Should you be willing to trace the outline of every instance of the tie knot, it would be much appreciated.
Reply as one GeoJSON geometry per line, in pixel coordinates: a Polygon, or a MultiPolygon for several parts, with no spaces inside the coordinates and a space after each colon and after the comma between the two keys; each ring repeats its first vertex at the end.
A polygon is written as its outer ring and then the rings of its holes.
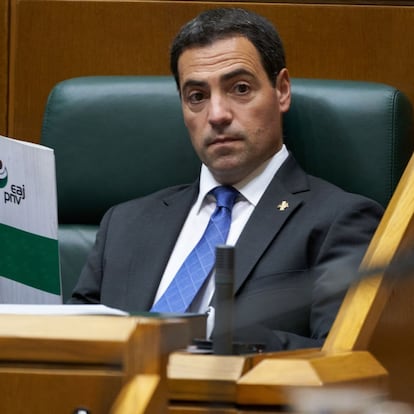
{"type": "Polygon", "coordinates": [[[220,186],[213,189],[212,192],[215,195],[217,207],[223,207],[227,208],[231,210],[233,207],[236,198],[239,193],[236,189],[230,186],[220,186]]]}

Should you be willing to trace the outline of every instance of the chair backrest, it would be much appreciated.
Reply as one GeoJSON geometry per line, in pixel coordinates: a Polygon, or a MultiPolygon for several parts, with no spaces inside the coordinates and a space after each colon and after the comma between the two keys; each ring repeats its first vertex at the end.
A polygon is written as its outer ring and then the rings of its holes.
{"type": "MultiPolygon", "coordinates": [[[[150,193],[166,186],[193,181],[198,175],[200,164],[193,150],[182,119],[180,104],[173,78],[168,76],[96,76],[70,79],[57,84],[51,92],[46,106],[40,143],[54,148],[56,160],[62,277],[64,298],[68,297],[91,246],[97,226],[105,210],[115,203],[150,193]]],[[[349,191],[364,194],[386,205],[413,150],[411,107],[406,97],[393,87],[377,83],[363,82],[293,79],[292,84],[293,96],[291,109],[284,119],[285,138],[288,147],[307,171],[333,182],[349,191]]]]}
{"type": "Polygon", "coordinates": [[[412,108],[406,96],[393,87],[379,83],[326,80],[294,79],[292,107],[285,118],[285,128],[286,142],[301,165],[309,173],[327,179],[348,191],[365,195],[379,202],[385,207],[388,203],[410,157],[413,150],[414,140],[412,125],[412,108]]]}

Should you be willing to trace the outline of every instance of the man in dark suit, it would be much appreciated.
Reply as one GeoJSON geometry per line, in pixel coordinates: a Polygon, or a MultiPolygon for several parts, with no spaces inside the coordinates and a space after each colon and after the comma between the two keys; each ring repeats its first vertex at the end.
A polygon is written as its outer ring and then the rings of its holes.
{"type": "MultiPolygon", "coordinates": [[[[345,293],[356,274],[359,265],[382,214],[382,208],[371,200],[344,191],[303,171],[283,144],[282,114],[289,110],[291,96],[290,81],[281,41],[273,26],[260,16],[242,9],[225,8],[206,11],[184,26],[174,40],[171,50],[171,68],[178,86],[185,123],[189,131],[193,146],[202,162],[200,177],[195,183],[166,189],[149,196],[112,207],[103,218],[96,242],[73,293],[70,303],[99,303],[133,312],[157,309],[182,264],[201,237],[216,206],[212,190],[218,187],[235,188],[237,193],[231,216],[231,225],[225,243],[235,246],[234,337],[236,341],[264,343],[267,350],[276,350],[320,346],[326,337],[345,293]]],[[[214,272],[210,271],[185,311],[210,312],[208,336],[214,329],[211,323],[214,309],[214,272]]]]}

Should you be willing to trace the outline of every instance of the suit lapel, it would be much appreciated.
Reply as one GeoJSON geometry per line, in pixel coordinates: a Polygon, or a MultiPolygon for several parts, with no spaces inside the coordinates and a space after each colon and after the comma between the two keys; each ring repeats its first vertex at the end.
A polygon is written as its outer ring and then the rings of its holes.
{"type": "Polygon", "coordinates": [[[281,167],[272,180],[255,209],[242,232],[236,245],[235,292],[240,288],[266,249],[273,241],[287,220],[302,203],[303,199],[301,193],[309,190],[308,180],[306,175],[293,158],[290,156],[281,167]]]}
{"type": "Polygon", "coordinates": [[[139,283],[139,288],[130,286],[129,291],[134,294],[128,294],[129,298],[128,300],[133,302],[135,307],[142,309],[148,309],[150,308],[173,248],[189,211],[197,196],[198,186],[198,182],[196,182],[183,190],[172,194],[160,199],[158,204],[154,208],[151,219],[147,224],[151,237],[147,238],[146,243],[146,251],[152,251],[151,257],[144,258],[140,257],[135,259],[140,261],[133,265],[131,269],[139,269],[140,277],[133,277],[130,279],[134,284],[139,283]]]}

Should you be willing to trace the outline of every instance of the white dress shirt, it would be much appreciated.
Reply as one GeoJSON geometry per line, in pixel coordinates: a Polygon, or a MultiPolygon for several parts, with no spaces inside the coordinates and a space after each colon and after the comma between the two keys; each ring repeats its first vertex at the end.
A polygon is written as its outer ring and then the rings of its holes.
{"type": "MultiPolygon", "coordinates": [[[[156,295],[154,303],[160,298],[171,282],[186,258],[201,238],[208,224],[210,217],[215,210],[216,204],[214,196],[208,193],[214,188],[221,185],[216,181],[204,163],[201,168],[199,194],[197,199],[190,211],[181,231],[164,272],[163,276],[156,295]]],[[[232,211],[232,220],[226,244],[234,246],[250,216],[275,174],[289,154],[284,144],[282,149],[243,180],[233,186],[240,192],[232,211]]],[[[209,306],[214,293],[214,275],[210,274],[200,291],[197,295],[190,307],[189,312],[202,313],[208,312],[207,329],[207,338],[210,336],[214,322],[214,310],[209,306]]]]}

